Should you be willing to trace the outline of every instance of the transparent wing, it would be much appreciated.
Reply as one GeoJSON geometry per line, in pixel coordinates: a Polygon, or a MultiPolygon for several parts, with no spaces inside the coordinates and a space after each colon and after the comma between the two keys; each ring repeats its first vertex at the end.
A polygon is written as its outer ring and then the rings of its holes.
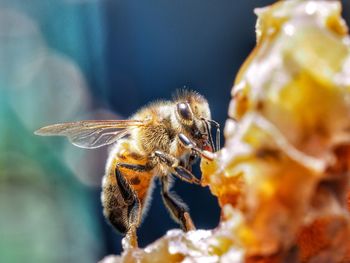
{"type": "Polygon", "coordinates": [[[92,121],[82,121],[65,123],[49,125],[42,128],[34,132],[36,135],[47,136],[65,136],[69,139],[72,144],[82,148],[86,148],[91,149],[111,144],[121,138],[125,136],[129,133],[131,128],[135,127],[139,127],[144,125],[144,121],[132,120],[96,120],[92,121]]]}

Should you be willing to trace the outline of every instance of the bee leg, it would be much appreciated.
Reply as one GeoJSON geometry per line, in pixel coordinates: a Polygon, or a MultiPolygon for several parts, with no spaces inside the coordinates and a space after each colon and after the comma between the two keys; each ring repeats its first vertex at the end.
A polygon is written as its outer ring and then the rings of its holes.
{"type": "Polygon", "coordinates": [[[143,172],[149,171],[153,169],[154,167],[150,165],[144,165],[134,164],[122,163],[118,163],[118,166],[124,168],[129,169],[134,171],[143,172]]]}
{"type": "Polygon", "coordinates": [[[155,151],[154,154],[158,157],[160,161],[164,163],[170,167],[174,169],[174,175],[183,180],[187,182],[197,184],[201,184],[200,180],[195,177],[192,173],[185,168],[179,165],[179,161],[174,157],[173,156],[160,151],[155,151]]]}
{"type": "Polygon", "coordinates": [[[191,172],[192,172],[192,166],[198,161],[199,157],[200,156],[196,153],[192,153],[189,157],[187,165],[185,166],[184,167],[191,172]]]}
{"type": "Polygon", "coordinates": [[[209,160],[213,160],[214,158],[214,154],[211,152],[204,150],[201,149],[196,146],[196,143],[192,141],[192,140],[182,133],[178,134],[179,141],[187,148],[199,154],[200,156],[209,160]]]}
{"type": "Polygon", "coordinates": [[[124,222],[122,223],[126,229],[126,235],[122,241],[122,245],[124,250],[134,247],[138,247],[136,230],[140,223],[141,215],[141,211],[140,202],[136,194],[122,175],[119,169],[119,165],[116,166],[115,173],[117,182],[120,192],[127,207],[127,211],[124,219],[120,218],[117,223],[116,227],[119,228],[122,220],[124,222]]]}
{"type": "Polygon", "coordinates": [[[127,231],[126,235],[122,240],[122,246],[124,250],[129,250],[127,249],[138,247],[137,236],[137,229],[139,225],[141,216],[140,212],[141,212],[140,206],[138,198],[137,199],[137,200],[131,209],[130,209],[128,221],[129,227],[127,231]]]}
{"type": "Polygon", "coordinates": [[[194,176],[190,171],[185,168],[181,166],[178,166],[174,168],[174,172],[173,174],[180,179],[187,182],[201,185],[201,181],[194,176]]]}
{"type": "Polygon", "coordinates": [[[188,212],[188,210],[186,206],[180,199],[180,198],[170,192],[169,191],[169,186],[168,177],[164,175],[161,179],[161,193],[163,201],[166,207],[172,216],[174,220],[180,224],[182,229],[185,231],[195,230],[195,227],[191,218],[188,212]]]}

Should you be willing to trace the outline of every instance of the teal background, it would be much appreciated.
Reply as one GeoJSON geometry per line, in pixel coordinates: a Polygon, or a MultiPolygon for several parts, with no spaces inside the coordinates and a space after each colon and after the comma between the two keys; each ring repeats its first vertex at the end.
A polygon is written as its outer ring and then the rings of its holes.
{"type": "MultiPolygon", "coordinates": [[[[120,235],[114,233],[104,220],[100,203],[100,185],[108,149],[85,150],[74,147],[63,138],[46,138],[33,135],[33,131],[47,124],[84,119],[105,119],[126,118],[139,108],[150,101],[161,98],[169,98],[176,89],[185,86],[198,91],[207,97],[211,106],[213,118],[224,125],[232,85],[236,72],[255,44],[253,8],[266,5],[275,1],[239,0],[179,0],[173,1],[95,0],[0,0],[0,262],[96,262],[108,254],[120,252],[120,235]]],[[[219,220],[219,207],[207,188],[201,188],[176,181],[174,188],[191,209],[191,214],[197,227],[207,229],[215,227],[219,220]]],[[[169,229],[178,227],[170,218],[162,203],[157,186],[154,192],[151,208],[139,231],[140,246],[144,246],[162,235],[169,229]]],[[[349,14],[350,1],[343,1],[345,17],[349,14]]]]}

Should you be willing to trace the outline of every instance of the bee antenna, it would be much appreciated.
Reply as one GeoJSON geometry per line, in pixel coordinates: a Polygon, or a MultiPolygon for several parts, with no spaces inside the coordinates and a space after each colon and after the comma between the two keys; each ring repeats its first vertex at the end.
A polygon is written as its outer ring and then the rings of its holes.
{"type": "MultiPolygon", "coordinates": [[[[206,119],[202,118],[205,122],[206,123],[208,123],[214,126],[215,126],[216,130],[216,144],[215,151],[221,150],[220,149],[220,125],[219,123],[215,121],[210,119],[206,119]]],[[[212,141],[212,138],[211,139],[212,141]]]]}
{"type": "Polygon", "coordinates": [[[217,122],[218,125],[216,127],[217,131],[216,129],[216,151],[219,151],[221,146],[220,145],[220,126],[217,122]]]}
{"type": "Polygon", "coordinates": [[[214,146],[212,135],[210,131],[208,121],[206,119],[202,118],[202,120],[206,128],[207,133],[209,138],[210,145],[213,151],[216,151],[216,148],[214,146]]]}

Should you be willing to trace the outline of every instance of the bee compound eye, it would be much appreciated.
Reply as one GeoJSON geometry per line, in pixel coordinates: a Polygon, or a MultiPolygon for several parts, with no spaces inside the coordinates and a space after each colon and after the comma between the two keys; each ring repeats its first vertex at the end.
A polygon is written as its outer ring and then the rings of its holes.
{"type": "Polygon", "coordinates": [[[177,106],[177,111],[180,117],[188,121],[192,120],[193,118],[192,110],[191,109],[188,103],[178,103],[177,106]]]}

